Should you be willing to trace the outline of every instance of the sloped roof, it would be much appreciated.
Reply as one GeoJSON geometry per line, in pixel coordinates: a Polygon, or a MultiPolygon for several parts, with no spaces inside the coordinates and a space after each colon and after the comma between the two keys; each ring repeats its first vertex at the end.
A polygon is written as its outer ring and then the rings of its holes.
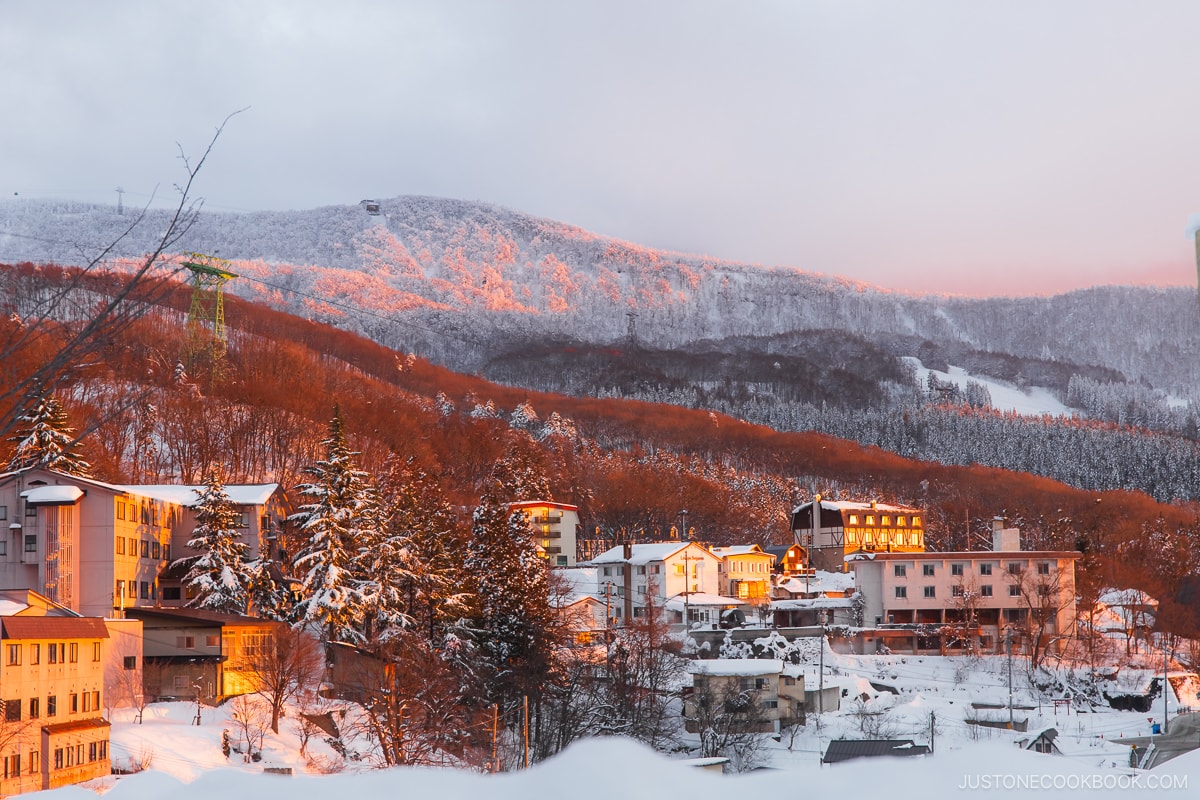
{"type": "Polygon", "coordinates": [[[135,619],[158,618],[182,624],[188,624],[197,627],[266,625],[281,624],[268,619],[216,612],[202,609],[184,608],[145,608],[135,607],[125,609],[126,615],[135,619]]]}
{"type": "Polygon", "coordinates": [[[619,545],[611,548],[590,561],[589,564],[629,563],[635,565],[644,565],[654,561],[661,561],[688,547],[693,545],[703,553],[715,557],[711,552],[695,542],[677,542],[640,543],[631,546],[631,555],[627,563],[624,554],[624,545],[619,545]]]}
{"type": "Polygon", "coordinates": [[[723,558],[727,556],[746,555],[772,555],[763,551],[764,550],[755,543],[750,545],[741,545],[712,547],[710,550],[713,554],[723,558]]]}
{"type": "Polygon", "coordinates": [[[689,662],[687,669],[692,675],[735,676],[779,675],[783,668],[783,661],[778,659],[703,659],[689,662]]]}
{"type": "Polygon", "coordinates": [[[888,756],[914,756],[927,754],[930,750],[927,746],[915,744],[912,739],[896,740],[843,740],[831,740],[822,759],[822,763],[836,763],[857,758],[888,756]]]}
{"type": "Polygon", "coordinates": [[[102,717],[91,718],[42,726],[42,731],[50,736],[66,733],[89,729],[110,727],[110,722],[102,717]]]}
{"type": "Polygon", "coordinates": [[[102,618],[86,617],[18,616],[3,618],[0,623],[3,627],[3,639],[79,639],[108,638],[108,631],[102,618]]]}
{"type": "MultiPolygon", "coordinates": [[[[871,511],[887,513],[914,514],[920,515],[924,513],[918,508],[881,503],[838,501],[834,501],[822,499],[820,505],[822,511],[871,511]]],[[[795,507],[794,514],[812,506],[812,501],[795,507]]]]}
{"type": "MultiPolygon", "coordinates": [[[[189,507],[195,506],[200,494],[206,487],[202,485],[125,485],[118,488],[128,493],[189,507]]],[[[268,484],[231,484],[223,487],[226,494],[234,505],[264,505],[279,488],[279,483],[268,484]]]]}

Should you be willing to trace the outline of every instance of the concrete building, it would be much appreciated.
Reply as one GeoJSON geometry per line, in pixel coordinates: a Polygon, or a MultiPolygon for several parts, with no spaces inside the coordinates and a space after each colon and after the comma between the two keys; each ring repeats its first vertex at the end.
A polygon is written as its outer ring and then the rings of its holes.
{"type": "Polygon", "coordinates": [[[774,555],[765,552],[757,545],[741,545],[711,548],[711,552],[722,560],[719,566],[719,594],[735,598],[751,604],[764,603],[770,599],[771,576],[776,560],[774,555]]]}
{"type": "Polygon", "coordinates": [[[536,535],[540,554],[551,566],[562,567],[574,567],[577,563],[577,543],[580,524],[577,506],[549,501],[527,501],[509,504],[510,510],[521,510],[525,512],[536,535]]]}
{"type": "Polygon", "coordinates": [[[685,728],[693,734],[703,727],[706,714],[712,709],[723,709],[747,695],[751,702],[745,709],[743,725],[746,732],[779,732],[781,728],[805,722],[805,683],[803,674],[796,671],[785,672],[783,661],[776,659],[709,659],[689,662],[688,670],[692,678],[692,689],[684,697],[685,728]]]}
{"type": "Polygon", "coordinates": [[[6,796],[86,781],[110,774],[109,723],[103,716],[104,654],[108,636],[103,619],[83,617],[31,590],[0,590],[0,689],[4,714],[0,722],[0,795],[6,796]]]}
{"type": "Polygon", "coordinates": [[[1081,555],[1073,551],[1021,551],[1018,530],[997,525],[993,532],[993,550],[965,552],[861,552],[849,557],[848,564],[855,577],[855,584],[864,601],[864,625],[872,628],[862,633],[861,646],[868,652],[880,647],[910,651],[938,652],[977,646],[987,653],[1003,650],[1006,630],[1019,639],[1037,637],[1042,644],[1071,630],[1075,617],[1074,561],[1081,555]]]}
{"type": "MultiPolygon", "coordinates": [[[[198,487],[116,485],[37,468],[0,474],[0,587],[32,589],[73,611],[92,616],[119,616],[125,608],[183,603],[180,575],[172,583],[167,577],[172,562],[186,553],[186,544],[195,525],[192,511],[198,487]]],[[[242,514],[245,540],[252,555],[269,546],[285,513],[277,484],[224,487],[242,514]]]]}
{"type": "MultiPolygon", "coordinates": [[[[696,542],[671,542],[619,545],[597,556],[589,565],[598,568],[597,597],[604,599],[616,624],[622,624],[623,619],[642,617],[649,596],[658,607],[664,608],[669,600],[685,607],[690,623],[715,624],[719,621],[720,608],[715,611],[708,600],[718,595],[721,559],[696,542]],[[693,606],[687,599],[693,597],[699,602],[693,606]]],[[[731,600],[725,605],[736,605],[737,601],[731,600]]]]}

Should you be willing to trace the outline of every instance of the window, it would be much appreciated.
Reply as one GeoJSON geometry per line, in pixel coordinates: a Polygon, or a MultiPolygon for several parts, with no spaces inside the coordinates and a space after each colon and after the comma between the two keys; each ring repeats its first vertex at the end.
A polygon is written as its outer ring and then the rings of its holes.
{"type": "Polygon", "coordinates": [[[92,698],[90,693],[85,692],[83,695],[83,711],[88,712],[92,710],[91,705],[91,700],[92,698]]]}
{"type": "Polygon", "coordinates": [[[7,556],[7,539],[0,539],[0,556],[7,556]]]}
{"type": "Polygon", "coordinates": [[[951,591],[952,597],[962,597],[964,594],[964,587],[961,585],[952,586],[951,591]]]}
{"type": "Polygon", "coordinates": [[[992,575],[992,564],[988,563],[980,564],[980,575],[987,576],[992,575]]]}
{"type": "Polygon", "coordinates": [[[661,570],[661,565],[657,564],[652,564],[654,565],[650,565],[650,574],[660,574],[661,570]]]}
{"type": "Polygon", "coordinates": [[[79,659],[79,645],[77,642],[73,642],[68,645],[68,654],[69,652],[68,661],[71,663],[77,663],[79,659]]]}
{"type": "Polygon", "coordinates": [[[114,595],[114,600],[118,605],[125,599],[126,595],[125,581],[121,580],[117,580],[114,595]]]}
{"type": "MultiPolygon", "coordinates": [[[[116,516],[118,520],[125,520],[126,516],[126,505],[124,501],[118,500],[116,503],[116,516]]],[[[119,552],[124,552],[122,548],[119,552]]]]}
{"type": "Polygon", "coordinates": [[[636,567],[635,574],[640,575],[646,575],[646,568],[643,564],[636,567]]]}
{"type": "Polygon", "coordinates": [[[0,520],[8,520],[7,505],[0,505],[0,520]]]}
{"type": "Polygon", "coordinates": [[[1050,566],[1049,562],[1039,562],[1037,565],[1037,575],[1048,575],[1050,572],[1050,566]]]}
{"type": "Polygon", "coordinates": [[[143,580],[140,584],[140,593],[139,595],[141,599],[149,599],[149,583],[143,580]]]}
{"type": "Polygon", "coordinates": [[[906,565],[898,564],[894,566],[894,577],[906,577],[906,565]]]}
{"type": "Polygon", "coordinates": [[[95,689],[92,693],[92,708],[96,710],[100,710],[100,691],[95,689]]]}
{"type": "Polygon", "coordinates": [[[54,694],[47,697],[46,710],[46,717],[52,717],[56,716],[57,708],[57,698],[54,694]]]}
{"type": "Polygon", "coordinates": [[[907,587],[903,586],[896,586],[895,589],[895,598],[907,598],[907,587]]]}
{"type": "Polygon", "coordinates": [[[40,698],[30,698],[29,703],[29,715],[30,719],[36,719],[40,717],[40,698]]]}
{"type": "Polygon", "coordinates": [[[903,516],[898,516],[896,519],[896,525],[899,527],[904,527],[906,523],[906,518],[903,516]]]}
{"type": "Polygon", "coordinates": [[[38,750],[32,750],[29,755],[29,773],[35,775],[40,771],[40,755],[38,750]]]}
{"type": "Polygon", "coordinates": [[[1021,570],[1021,565],[1017,562],[1009,562],[1007,565],[1007,570],[1009,574],[1016,575],[1020,574],[1021,570]]]}
{"type": "Polygon", "coordinates": [[[176,647],[184,649],[195,649],[195,640],[194,636],[176,636],[176,647]]]}
{"type": "Polygon", "coordinates": [[[891,517],[886,515],[881,518],[881,526],[891,526],[891,517]]]}
{"type": "Polygon", "coordinates": [[[69,713],[74,714],[79,713],[79,695],[76,693],[70,693],[69,698],[69,713]]]}
{"type": "Polygon", "coordinates": [[[40,655],[41,647],[40,643],[35,643],[30,645],[30,662],[28,663],[35,665],[40,663],[40,655]]]}
{"type": "Polygon", "coordinates": [[[963,576],[964,572],[964,565],[960,563],[951,564],[951,575],[959,577],[963,576]]]}
{"type": "Polygon", "coordinates": [[[871,515],[867,515],[865,519],[865,523],[867,526],[871,526],[875,524],[875,518],[871,515]]]}
{"type": "Polygon", "coordinates": [[[115,553],[118,555],[124,555],[126,551],[125,544],[125,537],[121,536],[116,538],[116,542],[115,553]]]}
{"type": "Polygon", "coordinates": [[[64,769],[64,752],[63,748],[56,748],[54,751],[54,769],[64,769]]]}
{"type": "Polygon", "coordinates": [[[161,544],[157,541],[153,541],[151,548],[152,554],[152,558],[157,559],[161,558],[161,544]]]}
{"type": "Polygon", "coordinates": [[[923,598],[935,598],[935,586],[924,586],[923,589],[923,598]]]}
{"type": "Polygon", "coordinates": [[[98,750],[98,742],[91,742],[89,745],[88,753],[89,759],[88,757],[89,762],[93,762],[97,760],[98,750]]]}
{"type": "Polygon", "coordinates": [[[181,587],[164,587],[162,591],[162,598],[165,600],[181,600],[181,587]]]}
{"type": "Polygon", "coordinates": [[[4,773],[6,778],[14,778],[20,776],[20,767],[21,757],[18,753],[17,755],[8,756],[4,758],[4,773]]]}
{"type": "Polygon", "coordinates": [[[173,678],[173,688],[176,690],[185,690],[189,688],[189,682],[187,676],[183,675],[175,675],[173,678]]]}
{"type": "Polygon", "coordinates": [[[919,517],[913,516],[911,519],[911,523],[913,527],[919,527],[920,523],[919,517]]]}
{"type": "Polygon", "coordinates": [[[36,517],[37,511],[37,507],[33,505],[26,503],[25,509],[24,513],[25,517],[36,517]]]}
{"type": "Polygon", "coordinates": [[[138,540],[133,537],[128,537],[128,555],[137,557],[138,552],[138,540]]]}
{"type": "Polygon", "coordinates": [[[171,558],[170,553],[170,546],[169,542],[162,545],[162,556],[163,560],[170,561],[171,558]]]}
{"type": "Polygon", "coordinates": [[[108,757],[107,748],[108,750],[108,742],[105,740],[101,740],[99,743],[99,756],[102,760],[108,757]]]}
{"type": "Polygon", "coordinates": [[[141,540],[140,545],[140,556],[143,558],[150,558],[150,544],[149,540],[141,540]]]}
{"type": "Polygon", "coordinates": [[[1015,585],[1010,585],[1008,588],[1008,595],[1011,597],[1020,597],[1020,590],[1019,586],[1015,585]]]}
{"type": "Polygon", "coordinates": [[[136,660],[137,662],[136,656],[125,656],[123,659],[123,666],[124,670],[135,670],[137,665],[136,660]]]}
{"type": "Polygon", "coordinates": [[[101,659],[101,645],[98,641],[92,643],[92,662],[99,662],[101,659]]]}
{"type": "Polygon", "coordinates": [[[56,643],[50,643],[48,646],[48,663],[55,664],[59,662],[59,645],[56,643]]]}
{"type": "Polygon", "coordinates": [[[852,513],[849,517],[849,523],[847,524],[854,525],[858,525],[858,516],[852,513]]]}
{"type": "Polygon", "coordinates": [[[980,587],[981,589],[980,593],[982,597],[993,597],[993,586],[984,584],[980,587]]]}
{"type": "Polygon", "coordinates": [[[36,534],[26,534],[24,537],[24,551],[28,553],[32,552],[36,553],[38,549],[37,538],[36,534]]]}
{"type": "Polygon", "coordinates": [[[21,665],[21,644],[9,644],[7,647],[7,664],[10,666],[21,665]]]}
{"type": "Polygon", "coordinates": [[[935,575],[935,570],[933,564],[923,564],[923,575],[929,577],[935,575]]]}
{"type": "Polygon", "coordinates": [[[20,699],[3,700],[4,714],[5,722],[15,722],[21,720],[21,716],[22,704],[20,699]]]}

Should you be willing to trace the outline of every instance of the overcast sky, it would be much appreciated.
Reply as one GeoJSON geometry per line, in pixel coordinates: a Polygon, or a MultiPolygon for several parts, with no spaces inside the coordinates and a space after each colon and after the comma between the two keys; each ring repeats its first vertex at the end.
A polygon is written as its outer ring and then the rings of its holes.
{"type": "Polygon", "coordinates": [[[249,107],[228,123],[196,185],[209,210],[299,209],[414,193],[487,201],[643,244],[761,264],[785,264],[907,291],[1037,295],[1099,284],[1189,284],[1197,277],[1187,221],[1200,207],[1200,2],[1015,1],[745,2],[582,0],[533,2],[169,1],[0,0],[0,195],[115,203],[120,185],[127,205],[144,204],[155,189],[166,199],[183,176],[177,145],[196,158],[228,113],[249,107]]]}

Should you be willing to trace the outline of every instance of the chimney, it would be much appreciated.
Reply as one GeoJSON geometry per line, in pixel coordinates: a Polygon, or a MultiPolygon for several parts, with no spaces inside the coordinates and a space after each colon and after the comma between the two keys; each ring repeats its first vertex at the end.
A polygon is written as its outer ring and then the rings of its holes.
{"type": "Polygon", "coordinates": [[[1019,528],[1005,528],[1005,518],[997,516],[993,518],[992,523],[993,551],[1002,552],[1017,552],[1021,550],[1019,528]]]}

